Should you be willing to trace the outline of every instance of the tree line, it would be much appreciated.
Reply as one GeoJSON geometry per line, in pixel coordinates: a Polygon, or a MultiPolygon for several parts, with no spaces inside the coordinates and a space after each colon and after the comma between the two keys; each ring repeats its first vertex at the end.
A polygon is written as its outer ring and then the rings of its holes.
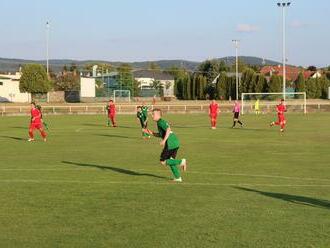
{"type": "MultiPolygon", "coordinates": [[[[198,100],[215,99],[222,100],[235,99],[236,95],[236,84],[235,67],[226,65],[224,61],[212,60],[207,60],[199,65],[197,69],[193,72],[187,70],[183,68],[175,67],[168,68],[163,72],[173,75],[175,82],[175,95],[178,99],[187,100],[198,100]]],[[[65,66],[60,74],[56,74],[51,71],[48,76],[44,66],[37,64],[28,64],[23,67],[20,83],[20,88],[21,92],[37,93],[46,93],[52,90],[58,90],[69,91],[73,90],[78,91],[80,88],[80,72],[76,65],[65,66]]],[[[260,68],[253,66],[249,66],[239,61],[239,71],[241,74],[239,86],[239,96],[241,93],[266,92],[282,92],[282,77],[274,74],[269,79],[259,72],[260,68]]],[[[305,79],[303,72],[299,73],[298,78],[293,82],[287,82],[287,87],[291,88],[296,92],[307,92],[307,98],[327,98],[328,90],[330,86],[330,67],[324,70],[320,78],[311,78],[305,79]]],[[[140,91],[139,83],[133,77],[133,68],[128,64],[123,64],[115,68],[107,64],[100,64],[99,67],[103,73],[113,71],[118,71],[118,80],[123,88],[130,90],[133,96],[140,96],[140,91]]],[[[164,86],[157,81],[151,86],[161,94],[164,86]]],[[[150,62],[149,69],[154,70],[161,70],[158,65],[150,62]]],[[[84,70],[92,71],[92,64],[85,66],[84,70]]],[[[102,83],[97,81],[98,87],[104,87],[102,83]]]]}
{"type": "MultiPolygon", "coordinates": [[[[225,65],[222,61],[209,60],[204,62],[198,67],[196,72],[190,72],[181,68],[172,68],[167,71],[174,75],[175,79],[175,94],[178,99],[187,100],[197,100],[214,99],[221,100],[236,99],[236,76],[232,68],[225,65]]],[[[275,74],[269,77],[266,76],[258,72],[260,68],[247,66],[239,63],[240,80],[239,81],[239,96],[243,93],[277,93],[283,91],[283,77],[275,74]]],[[[296,92],[306,92],[308,98],[314,98],[327,99],[328,89],[330,86],[330,67],[329,70],[322,74],[322,76],[318,78],[311,78],[305,79],[303,71],[300,72],[296,80],[292,82],[287,81],[286,86],[296,92]]]]}

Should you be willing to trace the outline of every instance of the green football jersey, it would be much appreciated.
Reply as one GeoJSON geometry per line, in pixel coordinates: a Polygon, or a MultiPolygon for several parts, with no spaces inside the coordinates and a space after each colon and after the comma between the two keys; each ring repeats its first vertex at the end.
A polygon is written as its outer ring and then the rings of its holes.
{"type": "MultiPolygon", "coordinates": [[[[176,135],[172,132],[171,133],[166,142],[169,150],[176,149],[174,148],[179,148],[180,144],[178,139],[176,135]]],[[[166,134],[166,131],[170,126],[168,122],[162,119],[159,119],[157,122],[158,131],[161,138],[164,138],[166,134]]]]}
{"type": "Polygon", "coordinates": [[[146,120],[148,117],[148,107],[146,106],[142,106],[142,108],[141,109],[143,114],[146,120]]]}
{"type": "Polygon", "coordinates": [[[142,111],[138,111],[136,114],[136,116],[140,121],[144,122],[145,120],[144,113],[143,115],[142,111]]]}

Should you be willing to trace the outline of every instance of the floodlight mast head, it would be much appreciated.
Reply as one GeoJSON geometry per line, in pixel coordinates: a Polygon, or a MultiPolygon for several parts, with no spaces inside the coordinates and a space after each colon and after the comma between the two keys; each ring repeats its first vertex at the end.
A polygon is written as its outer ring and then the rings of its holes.
{"type": "Polygon", "coordinates": [[[282,1],[277,3],[277,6],[281,8],[282,10],[282,45],[283,49],[282,54],[283,72],[283,96],[285,100],[286,90],[286,59],[287,61],[286,54],[286,26],[285,9],[291,5],[291,2],[288,2],[282,1]]]}

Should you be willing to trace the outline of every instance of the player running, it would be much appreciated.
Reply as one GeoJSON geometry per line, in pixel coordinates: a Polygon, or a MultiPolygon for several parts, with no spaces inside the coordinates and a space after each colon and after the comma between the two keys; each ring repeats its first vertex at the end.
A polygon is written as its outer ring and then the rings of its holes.
{"type": "Polygon", "coordinates": [[[34,141],[34,130],[37,129],[38,129],[44,141],[46,142],[46,139],[47,135],[45,131],[44,130],[42,122],[42,115],[40,111],[36,108],[36,106],[35,102],[32,102],[31,105],[31,120],[29,128],[29,136],[30,138],[28,140],[29,142],[34,141]]]}
{"type": "Polygon", "coordinates": [[[211,129],[216,129],[217,119],[218,113],[220,112],[219,105],[215,100],[212,100],[209,106],[209,115],[211,123],[211,129]]]}
{"type": "Polygon", "coordinates": [[[277,122],[272,122],[270,125],[271,127],[275,125],[277,125],[281,127],[280,132],[284,132],[285,127],[286,123],[286,119],[284,115],[285,111],[286,113],[287,111],[285,104],[284,99],[281,99],[279,104],[276,106],[276,110],[277,112],[278,118],[277,122]]]}
{"type": "Polygon", "coordinates": [[[108,117],[107,122],[107,126],[109,127],[110,125],[110,121],[112,125],[112,127],[117,127],[116,122],[116,108],[114,103],[113,100],[109,100],[109,102],[107,106],[106,107],[108,117]]]}
{"type": "Polygon", "coordinates": [[[148,132],[144,132],[145,129],[147,129],[148,116],[148,112],[143,111],[143,107],[139,106],[137,108],[137,118],[139,121],[141,125],[142,131],[142,136],[145,140],[146,139],[151,137],[149,133],[148,132]]]}
{"type": "Polygon", "coordinates": [[[232,128],[234,128],[235,127],[237,122],[241,125],[242,128],[243,126],[243,124],[239,119],[241,108],[239,103],[236,99],[234,106],[233,111],[234,116],[233,114],[233,124],[232,128]]]}
{"type": "Polygon", "coordinates": [[[186,159],[176,159],[178,149],[180,145],[177,136],[173,132],[170,127],[169,123],[162,118],[162,113],[160,109],[154,109],[152,116],[153,120],[157,123],[158,133],[152,131],[147,129],[145,131],[156,137],[160,137],[162,140],[159,144],[164,147],[162,152],[160,156],[160,163],[163,165],[168,165],[170,168],[174,177],[173,182],[182,182],[182,178],[178,166],[185,172],[187,168],[187,163],[186,159]]]}

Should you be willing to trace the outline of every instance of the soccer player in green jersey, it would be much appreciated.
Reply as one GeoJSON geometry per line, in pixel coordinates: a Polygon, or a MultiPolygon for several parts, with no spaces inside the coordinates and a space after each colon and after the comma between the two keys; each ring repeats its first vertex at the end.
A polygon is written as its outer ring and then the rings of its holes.
{"type": "Polygon", "coordinates": [[[146,139],[151,137],[149,133],[144,131],[146,128],[147,130],[147,125],[148,117],[147,113],[143,112],[143,107],[139,106],[137,108],[137,118],[139,121],[141,125],[142,131],[142,137],[146,139]]]}
{"type": "Polygon", "coordinates": [[[148,107],[143,103],[142,107],[141,105],[141,110],[144,115],[146,119],[147,122],[148,120],[148,107]]]}
{"type": "Polygon", "coordinates": [[[186,159],[176,159],[178,149],[180,145],[177,136],[173,132],[170,127],[169,123],[162,118],[162,113],[160,109],[154,109],[152,114],[153,119],[157,124],[158,132],[153,132],[145,128],[145,132],[149,132],[151,134],[156,137],[160,137],[162,140],[159,144],[164,147],[162,152],[160,156],[160,164],[169,166],[172,172],[174,177],[173,182],[182,182],[182,178],[178,166],[185,172],[187,168],[187,163],[186,159]]]}

